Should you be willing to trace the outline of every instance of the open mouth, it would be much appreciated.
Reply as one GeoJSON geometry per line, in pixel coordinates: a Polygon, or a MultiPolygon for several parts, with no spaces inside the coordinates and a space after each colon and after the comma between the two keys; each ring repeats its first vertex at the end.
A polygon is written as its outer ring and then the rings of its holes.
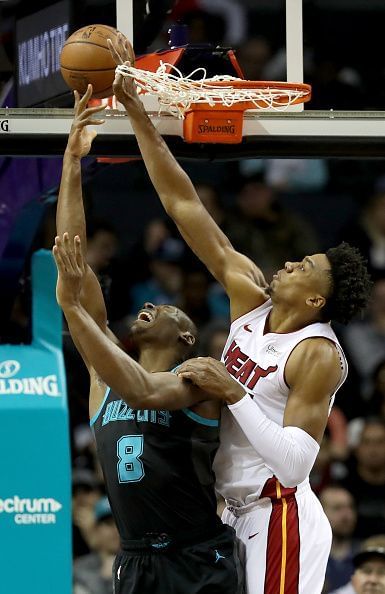
{"type": "Polygon", "coordinates": [[[154,321],[155,319],[155,314],[147,310],[141,310],[138,315],[137,320],[143,321],[147,323],[150,323],[154,321]]]}

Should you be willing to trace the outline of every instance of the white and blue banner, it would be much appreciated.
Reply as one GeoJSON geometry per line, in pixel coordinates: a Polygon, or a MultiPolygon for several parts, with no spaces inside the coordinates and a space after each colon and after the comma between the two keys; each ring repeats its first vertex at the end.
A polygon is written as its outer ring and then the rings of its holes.
{"type": "Polygon", "coordinates": [[[0,592],[16,594],[70,594],[72,589],[71,514],[71,473],[68,416],[65,374],[61,344],[62,338],[62,315],[55,298],[56,268],[50,252],[42,250],[34,255],[32,265],[33,310],[32,315],[33,339],[31,345],[0,345],[0,416],[1,420],[0,447],[0,592]]]}

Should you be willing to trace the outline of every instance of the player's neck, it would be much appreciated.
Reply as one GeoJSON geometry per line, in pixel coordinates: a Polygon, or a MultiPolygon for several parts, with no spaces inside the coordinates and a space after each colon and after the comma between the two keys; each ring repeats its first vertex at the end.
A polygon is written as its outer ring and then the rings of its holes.
{"type": "Polygon", "coordinates": [[[139,359],[140,364],[147,372],[154,372],[169,371],[176,364],[177,356],[174,349],[157,348],[145,346],[140,350],[139,359]]]}
{"type": "Polygon", "coordinates": [[[297,331],[317,321],[309,310],[309,313],[299,310],[295,310],[292,308],[279,304],[274,304],[269,316],[267,323],[266,331],[276,333],[289,333],[297,331]]]}

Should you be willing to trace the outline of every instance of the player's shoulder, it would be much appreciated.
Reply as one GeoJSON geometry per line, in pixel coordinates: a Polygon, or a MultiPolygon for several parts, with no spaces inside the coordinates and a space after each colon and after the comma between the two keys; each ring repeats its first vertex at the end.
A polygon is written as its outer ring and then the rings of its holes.
{"type": "Polygon", "coordinates": [[[341,364],[336,344],[324,337],[314,337],[306,339],[296,346],[290,356],[285,369],[285,376],[287,384],[293,390],[311,389],[314,397],[318,394],[331,394],[341,382],[341,364]]]}
{"type": "Polygon", "coordinates": [[[296,346],[293,350],[291,357],[300,359],[303,362],[322,364],[333,364],[334,361],[339,361],[338,352],[335,342],[329,338],[320,336],[306,338],[296,345],[296,346]]]}
{"type": "Polygon", "coordinates": [[[331,379],[335,375],[340,373],[340,359],[336,343],[329,339],[324,337],[312,337],[304,340],[297,345],[293,350],[287,362],[287,375],[294,377],[308,377],[316,375],[320,379],[329,377],[331,379]]]}

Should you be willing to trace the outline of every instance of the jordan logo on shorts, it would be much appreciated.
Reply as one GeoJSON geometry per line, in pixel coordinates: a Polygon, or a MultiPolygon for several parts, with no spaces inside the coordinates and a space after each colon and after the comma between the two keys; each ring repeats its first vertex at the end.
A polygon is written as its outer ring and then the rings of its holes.
{"type": "Polygon", "coordinates": [[[216,563],[221,559],[225,559],[225,557],[221,555],[220,554],[218,551],[219,550],[215,550],[216,555],[215,562],[216,563]]]}

